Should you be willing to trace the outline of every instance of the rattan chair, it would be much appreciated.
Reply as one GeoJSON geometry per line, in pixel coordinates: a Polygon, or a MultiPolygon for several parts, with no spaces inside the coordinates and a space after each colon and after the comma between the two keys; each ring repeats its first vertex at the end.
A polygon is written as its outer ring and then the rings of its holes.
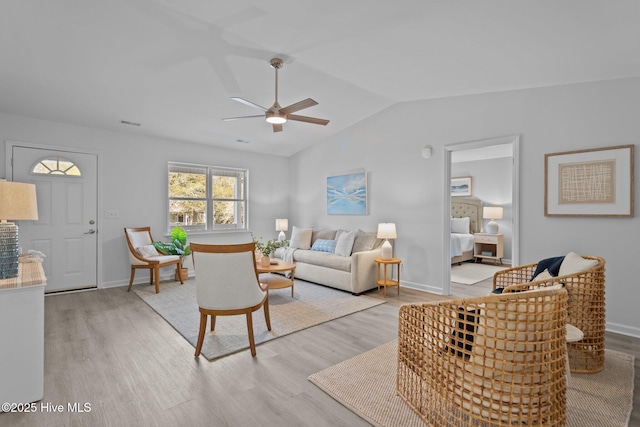
{"type": "Polygon", "coordinates": [[[505,288],[502,292],[514,292],[539,286],[545,286],[561,283],[565,284],[568,294],[568,313],[567,322],[581,330],[585,335],[581,341],[568,343],[568,349],[571,372],[578,373],[595,373],[604,370],[605,350],[604,342],[605,326],[605,259],[595,256],[584,256],[585,259],[597,260],[598,264],[588,270],[573,274],[549,278],[539,281],[529,282],[535,272],[537,263],[520,266],[500,271],[494,275],[493,284],[494,289],[505,288]]]}
{"type": "Polygon", "coordinates": [[[400,306],[398,352],[397,392],[428,425],[441,427],[534,425],[539,426],[564,426],[566,422],[566,349],[565,332],[567,293],[565,289],[559,287],[526,292],[416,304],[408,304],[400,306]]]}

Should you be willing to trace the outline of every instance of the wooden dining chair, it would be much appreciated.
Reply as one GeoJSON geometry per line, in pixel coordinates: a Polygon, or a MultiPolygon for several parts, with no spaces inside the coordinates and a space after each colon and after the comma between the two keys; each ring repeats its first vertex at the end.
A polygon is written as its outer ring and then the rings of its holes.
{"type": "Polygon", "coordinates": [[[256,355],[252,318],[252,313],[263,307],[267,328],[271,332],[268,299],[268,293],[259,283],[255,262],[255,243],[228,245],[218,245],[191,243],[192,257],[195,272],[196,296],[200,313],[200,324],[195,356],[199,356],[203,345],[208,316],[211,316],[211,331],[215,330],[216,316],[237,315],[246,315],[250,347],[252,356],[256,355]]]}

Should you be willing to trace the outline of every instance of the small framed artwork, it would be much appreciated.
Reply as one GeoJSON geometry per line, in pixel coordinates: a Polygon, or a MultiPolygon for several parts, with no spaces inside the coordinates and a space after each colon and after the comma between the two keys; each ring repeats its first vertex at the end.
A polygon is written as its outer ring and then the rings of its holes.
{"type": "Polygon", "coordinates": [[[469,177],[459,177],[451,178],[451,186],[450,184],[451,192],[451,196],[472,196],[472,177],[468,176],[469,177]]]}
{"type": "Polygon", "coordinates": [[[330,215],[367,215],[367,172],[357,173],[327,177],[327,213],[330,215]]]}
{"type": "Polygon", "coordinates": [[[545,193],[544,216],[630,217],[634,217],[634,145],[625,145],[583,150],[545,154],[545,193]]]}

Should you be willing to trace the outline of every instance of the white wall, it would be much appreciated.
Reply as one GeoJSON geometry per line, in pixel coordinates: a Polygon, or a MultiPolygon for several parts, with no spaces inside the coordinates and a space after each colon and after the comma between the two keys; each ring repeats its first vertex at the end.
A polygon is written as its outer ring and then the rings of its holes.
{"type": "MultiPolygon", "coordinates": [[[[503,157],[494,159],[487,159],[456,163],[451,164],[451,177],[472,176],[472,198],[481,200],[484,206],[500,206],[504,208],[503,218],[497,221],[500,233],[504,235],[504,260],[509,263],[512,257],[513,212],[511,200],[512,196],[512,158],[503,157]]],[[[489,220],[483,220],[483,229],[489,220]]]]}
{"type": "Polygon", "coordinates": [[[640,134],[640,120],[636,120],[640,102],[640,78],[591,83],[410,102],[397,105],[293,157],[291,163],[291,203],[290,224],[348,228],[358,227],[373,230],[378,222],[396,222],[399,236],[394,243],[396,255],[404,260],[403,283],[425,289],[442,290],[444,266],[450,261],[443,248],[442,229],[444,222],[442,200],[449,186],[444,181],[444,145],[516,134],[521,134],[520,195],[520,263],[525,264],[572,251],[603,256],[607,261],[607,317],[609,330],[640,336],[640,319],[636,314],[636,305],[640,298],[640,290],[635,272],[635,237],[640,236],[640,218],[615,219],[599,218],[552,218],[544,216],[544,153],[636,143],[640,134]],[[325,180],[328,175],[364,167],[369,173],[370,210],[367,216],[330,216],[326,214],[325,180]],[[420,154],[426,144],[434,146],[434,156],[424,160],[420,154]]]}
{"type": "MultiPolygon", "coordinates": [[[[0,177],[6,177],[5,141],[16,141],[99,151],[102,160],[101,191],[100,197],[102,209],[99,213],[98,224],[99,235],[102,243],[102,287],[116,286],[128,283],[130,270],[123,228],[150,225],[156,240],[166,240],[167,162],[172,161],[249,169],[249,224],[254,234],[268,238],[276,238],[275,218],[287,218],[288,204],[287,158],[209,147],[203,145],[139,136],[129,133],[107,131],[12,115],[0,114],[0,139],[3,143],[0,153],[0,177]],[[119,210],[119,219],[105,219],[104,210],[119,210]]],[[[250,233],[218,233],[201,236],[189,235],[191,241],[218,243],[250,241],[250,233]]],[[[137,272],[136,282],[149,280],[147,272],[137,272]]],[[[163,276],[169,276],[171,268],[163,270],[163,276]]]]}

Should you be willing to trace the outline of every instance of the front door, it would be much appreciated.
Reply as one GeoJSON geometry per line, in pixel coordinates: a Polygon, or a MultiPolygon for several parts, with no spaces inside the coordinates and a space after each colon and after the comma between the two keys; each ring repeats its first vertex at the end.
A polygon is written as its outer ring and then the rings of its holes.
{"type": "Polygon", "coordinates": [[[46,293],[97,287],[97,163],[97,155],[70,151],[44,149],[14,145],[12,149],[12,181],[34,183],[36,187],[39,220],[35,221],[19,221],[19,243],[24,252],[30,249],[38,250],[45,254],[43,266],[47,280],[46,293]]]}

